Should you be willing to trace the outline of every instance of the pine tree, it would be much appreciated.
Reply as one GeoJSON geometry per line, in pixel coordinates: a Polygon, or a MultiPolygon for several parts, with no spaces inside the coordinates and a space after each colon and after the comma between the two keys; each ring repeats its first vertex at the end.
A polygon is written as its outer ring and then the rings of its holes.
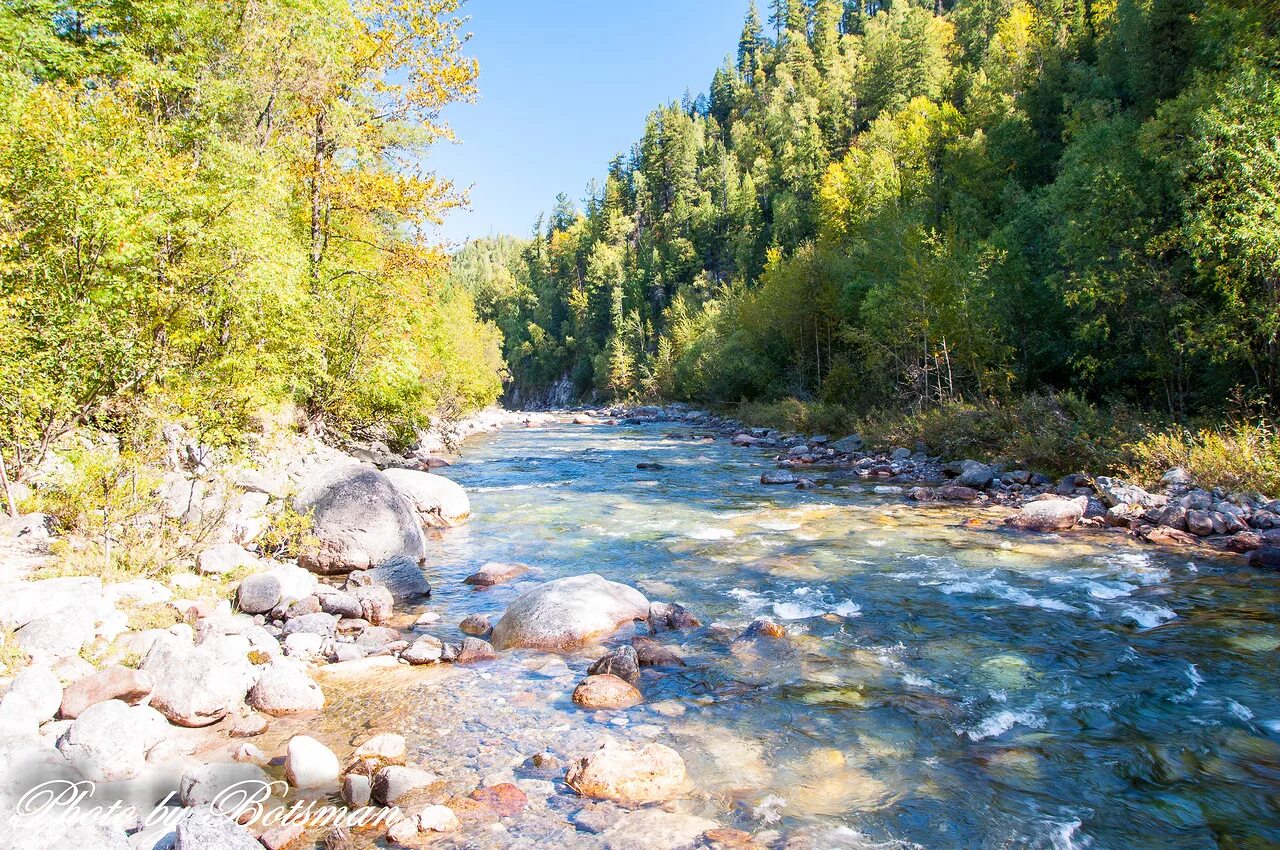
{"type": "Polygon", "coordinates": [[[750,80],[754,72],[753,64],[756,58],[757,52],[763,43],[763,33],[758,10],[755,0],[751,0],[738,45],[737,62],[737,67],[740,74],[744,79],[750,80]]]}

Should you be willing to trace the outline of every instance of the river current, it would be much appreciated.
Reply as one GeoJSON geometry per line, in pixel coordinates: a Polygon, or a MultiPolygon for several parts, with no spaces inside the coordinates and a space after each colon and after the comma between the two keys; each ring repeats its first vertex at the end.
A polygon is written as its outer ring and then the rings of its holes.
{"type": "Polygon", "coordinates": [[[1035,537],[998,530],[980,513],[910,505],[857,484],[806,491],[759,485],[770,456],[759,450],[665,438],[673,425],[565,426],[507,430],[471,439],[448,475],[469,490],[474,516],[436,538],[426,571],[435,593],[426,608],[442,614],[434,633],[457,640],[456,623],[472,612],[498,613],[534,581],[592,572],[640,588],[651,600],[680,602],[707,624],[701,630],[662,637],[685,653],[687,668],[644,672],[645,704],[620,712],[583,712],[568,697],[597,652],[564,658],[516,651],[485,667],[391,673],[378,683],[329,692],[335,725],[359,713],[367,728],[402,731],[426,765],[458,785],[513,778],[547,793],[524,823],[456,842],[475,847],[601,847],[600,838],[574,822],[583,804],[556,774],[538,774],[525,760],[546,749],[564,761],[593,747],[602,735],[667,742],[684,756],[697,791],[676,808],[766,836],[777,847],[1072,848],[1262,848],[1280,845],[1280,577],[1222,561],[1165,553],[1101,532],[1035,537]],[[526,562],[536,570],[525,581],[477,592],[460,580],[489,560],[526,562]],[[775,651],[732,641],[759,615],[785,624],[790,638],[775,651]]]}

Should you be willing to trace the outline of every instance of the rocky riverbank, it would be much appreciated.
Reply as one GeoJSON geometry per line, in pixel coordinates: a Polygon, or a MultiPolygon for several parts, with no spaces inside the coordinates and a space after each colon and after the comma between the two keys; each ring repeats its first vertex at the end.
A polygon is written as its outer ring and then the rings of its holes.
{"type": "MultiPolygon", "coordinates": [[[[677,739],[661,743],[662,727],[629,721],[629,708],[660,718],[684,709],[655,695],[665,677],[684,674],[687,653],[714,647],[748,668],[771,665],[808,638],[773,620],[703,625],[701,613],[589,572],[538,582],[536,566],[496,561],[483,564],[462,582],[479,592],[512,592],[501,615],[470,614],[455,625],[433,610],[423,568],[429,539],[460,533],[471,511],[467,494],[447,477],[448,458],[423,445],[400,455],[381,445],[336,448],[300,434],[274,434],[260,442],[250,460],[223,458],[175,435],[161,489],[175,521],[194,529],[214,525],[187,567],[159,580],[50,575],[50,524],[33,515],[12,523],[7,545],[25,555],[9,564],[0,592],[0,624],[7,632],[6,656],[19,670],[0,699],[0,792],[11,802],[44,780],[97,782],[95,805],[123,801],[107,823],[0,825],[0,844],[16,847],[155,848],[424,846],[569,846],[627,848],[808,847],[813,835],[777,833],[763,814],[753,835],[723,826],[702,802],[716,793],[692,781],[677,739]],[[564,725],[565,707],[546,706],[547,694],[519,689],[483,709],[479,728],[445,732],[430,748],[409,746],[394,720],[407,702],[437,701],[440,718],[480,697],[480,684],[511,676],[513,665],[531,671],[568,697],[568,708],[599,720],[594,732],[564,725]],[[271,803],[287,806],[325,802],[372,815],[351,827],[300,818],[291,823],[221,817],[210,811],[236,783],[270,783],[271,803]],[[270,557],[263,539],[274,518],[287,511],[312,518],[295,558],[270,557]],[[157,804],[172,818],[147,823],[157,804]],[[376,704],[384,720],[366,719],[376,704]]],[[[1266,563],[1272,509],[1265,500],[1201,491],[1175,471],[1159,495],[1113,480],[1073,476],[1056,482],[1029,472],[932,457],[922,448],[870,453],[856,436],[793,435],[758,429],[681,406],[584,411],[560,417],[492,415],[489,428],[570,420],[585,428],[627,422],[671,424],[670,441],[725,441],[761,452],[760,488],[861,487],[887,500],[982,509],[980,522],[1035,532],[1107,531],[1161,544],[1257,551],[1266,563]]],[[[866,777],[835,762],[822,767],[867,792],[866,777]]],[[[745,769],[738,738],[722,769],[745,769]]]]}
{"type": "Polygon", "coordinates": [[[969,459],[948,459],[931,455],[923,445],[878,451],[869,449],[859,435],[802,435],[755,427],[681,404],[597,409],[576,412],[574,420],[578,425],[657,422],[680,426],[667,437],[677,440],[729,440],[736,446],[775,451],[772,467],[761,472],[761,485],[806,488],[862,486],[877,495],[918,503],[988,508],[1002,515],[987,522],[1029,532],[1064,532],[1093,529],[1122,534],[1158,546],[1207,548],[1223,554],[1244,556],[1253,567],[1280,569],[1280,501],[1261,494],[1200,488],[1185,469],[1175,468],[1164,473],[1160,492],[1149,492],[1135,484],[1112,477],[1075,473],[1055,480],[1035,471],[990,465],[969,459]]]}

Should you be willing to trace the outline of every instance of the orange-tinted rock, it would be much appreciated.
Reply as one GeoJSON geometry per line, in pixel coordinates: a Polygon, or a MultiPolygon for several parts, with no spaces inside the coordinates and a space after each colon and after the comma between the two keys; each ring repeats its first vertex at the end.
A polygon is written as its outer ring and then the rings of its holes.
{"type": "Polygon", "coordinates": [[[518,787],[510,783],[502,783],[489,787],[475,790],[468,796],[472,799],[485,804],[491,808],[501,817],[508,817],[523,811],[528,802],[526,794],[518,787]]]}
{"type": "Polygon", "coordinates": [[[572,696],[573,702],[586,709],[621,709],[630,707],[643,702],[643,695],[633,685],[614,675],[606,673],[589,676],[576,687],[572,696]]]}

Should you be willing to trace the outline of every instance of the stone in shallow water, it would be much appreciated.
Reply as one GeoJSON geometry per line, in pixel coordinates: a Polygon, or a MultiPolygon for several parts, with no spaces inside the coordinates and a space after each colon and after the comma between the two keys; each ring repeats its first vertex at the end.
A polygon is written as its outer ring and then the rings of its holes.
{"type": "Polygon", "coordinates": [[[635,804],[663,801],[685,791],[687,776],[684,761],[676,751],[664,745],[654,743],[641,746],[617,744],[609,741],[600,749],[574,763],[566,775],[566,783],[582,796],[612,800],[627,804],[635,804]]]}
{"type": "Polygon", "coordinates": [[[678,850],[695,846],[700,836],[709,830],[716,829],[720,824],[708,819],[688,814],[668,812],[657,809],[646,809],[624,815],[603,832],[601,836],[608,850],[678,850]]]}
{"type": "Polygon", "coordinates": [[[589,667],[588,672],[593,675],[604,674],[611,674],[634,685],[638,683],[640,678],[640,662],[635,648],[631,646],[624,646],[615,649],[599,659],[589,667]]]}
{"type": "Polygon", "coordinates": [[[512,783],[501,783],[496,785],[472,791],[469,797],[490,807],[501,817],[508,817],[517,814],[525,809],[528,804],[528,798],[524,791],[512,783]]]}
{"type": "Polygon", "coordinates": [[[685,666],[685,662],[680,653],[673,649],[648,638],[638,637],[632,639],[632,645],[635,650],[638,662],[642,666],[685,666]]]}
{"type": "Polygon", "coordinates": [[[573,702],[584,708],[594,710],[600,709],[613,710],[627,708],[641,703],[643,699],[641,692],[628,682],[614,675],[606,673],[588,676],[576,687],[572,695],[573,702]]]}
{"type": "Polygon", "coordinates": [[[336,755],[323,744],[311,737],[300,735],[289,740],[286,750],[285,773],[286,778],[295,788],[304,789],[319,788],[336,784],[340,771],[340,766],[336,755]]]}
{"type": "Polygon", "coordinates": [[[459,628],[464,634],[473,636],[482,637],[491,631],[491,625],[489,616],[485,614],[478,613],[467,616],[459,625],[459,628]]]}
{"type": "Polygon", "coordinates": [[[493,629],[492,642],[497,649],[530,648],[558,651],[576,648],[600,636],[609,634],[631,621],[646,619],[649,614],[649,602],[640,592],[628,586],[606,580],[597,573],[549,581],[523,594],[510,605],[493,629]]]}
{"type": "Polygon", "coordinates": [[[520,563],[487,562],[478,571],[464,579],[464,583],[480,587],[489,587],[509,581],[529,571],[528,565],[520,563]]]}

